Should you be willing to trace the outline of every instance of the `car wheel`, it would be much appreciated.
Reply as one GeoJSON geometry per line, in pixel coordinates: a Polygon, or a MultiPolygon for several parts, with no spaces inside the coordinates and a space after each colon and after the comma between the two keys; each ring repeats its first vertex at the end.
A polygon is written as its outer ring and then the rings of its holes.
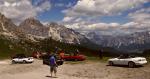
{"type": "Polygon", "coordinates": [[[128,67],[133,68],[135,67],[135,63],[133,62],[129,62],[128,65],[128,67]]]}
{"type": "Polygon", "coordinates": [[[24,61],[23,59],[23,63],[26,63],[25,59],[24,61]]]}
{"type": "Polygon", "coordinates": [[[112,66],[115,64],[111,61],[109,61],[109,65],[112,66]]]}
{"type": "Polygon", "coordinates": [[[13,60],[12,63],[13,64],[17,63],[13,60]]]}

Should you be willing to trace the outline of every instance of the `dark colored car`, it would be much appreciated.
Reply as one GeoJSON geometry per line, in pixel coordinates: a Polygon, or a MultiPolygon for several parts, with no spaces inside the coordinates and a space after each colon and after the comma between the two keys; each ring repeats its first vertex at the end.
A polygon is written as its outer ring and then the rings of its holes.
{"type": "MultiPolygon", "coordinates": [[[[49,62],[50,56],[51,55],[45,55],[41,58],[43,59],[43,64],[50,65],[50,60],[49,62]]],[[[56,57],[56,62],[58,66],[63,65],[63,63],[64,61],[60,59],[57,59],[56,57]]]]}
{"type": "Polygon", "coordinates": [[[64,60],[68,60],[68,61],[72,60],[77,61],[82,61],[86,59],[87,58],[83,55],[72,55],[74,56],[69,55],[65,55],[61,58],[64,60]]]}

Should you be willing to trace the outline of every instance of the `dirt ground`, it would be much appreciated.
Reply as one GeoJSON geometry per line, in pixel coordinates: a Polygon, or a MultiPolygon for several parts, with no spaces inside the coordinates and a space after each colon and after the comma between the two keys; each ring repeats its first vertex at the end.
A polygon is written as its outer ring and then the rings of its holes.
{"type": "MultiPolygon", "coordinates": [[[[57,79],[150,79],[150,66],[149,64],[142,66],[144,67],[130,68],[125,67],[111,66],[107,66],[107,63],[98,62],[86,61],[85,62],[79,63],[73,64],[75,63],[64,63],[64,65],[58,67],[57,79]]],[[[0,79],[52,79],[54,78],[50,77],[49,70],[49,66],[45,65],[43,65],[41,60],[35,60],[35,62],[31,64],[14,64],[12,65],[10,60],[3,60],[5,61],[0,61],[0,79]]]]}

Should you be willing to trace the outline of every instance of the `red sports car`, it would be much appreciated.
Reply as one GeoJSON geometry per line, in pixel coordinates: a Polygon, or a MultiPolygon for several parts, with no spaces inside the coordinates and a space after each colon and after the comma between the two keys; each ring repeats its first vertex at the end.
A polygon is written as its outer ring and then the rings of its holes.
{"type": "Polygon", "coordinates": [[[87,58],[83,55],[78,55],[74,56],[73,54],[73,56],[69,55],[65,55],[61,58],[64,60],[71,60],[78,61],[82,61],[86,59],[87,58]]]}

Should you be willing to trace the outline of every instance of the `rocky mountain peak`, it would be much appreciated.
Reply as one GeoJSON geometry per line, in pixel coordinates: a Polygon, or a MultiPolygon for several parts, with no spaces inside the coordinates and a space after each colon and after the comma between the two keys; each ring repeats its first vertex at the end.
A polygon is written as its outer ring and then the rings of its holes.
{"type": "Polygon", "coordinates": [[[86,37],[77,32],[75,32],[75,31],[64,26],[56,23],[51,23],[46,26],[49,27],[50,31],[49,29],[49,34],[52,38],[52,39],[63,42],[69,43],[73,43],[78,44],[82,41],[83,41],[84,38],[86,41],[86,37]]]}
{"type": "Polygon", "coordinates": [[[0,12],[0,19],[1,21],[7,18],[2,14],[0,12]]]}
{"type": "Polygon", "coordinates": [[[92,38],[96,36],[97,36],[96,32],[89,32],[89,34],[88,32],[86,36],[90,38],[92,38]]]}
{"type": "Polygon", "coordinates": [[[19,25],[20,30],[21,28],[24,33],[33,35],[43,37],[48,37],[48,32],[47,32],[49,29],[43,25],[40,21],[35,19],[36,18],[29,18],[25,20],[19,25]]]}
{"type": "Polygon", "coordinates": [[[33,18],[28,18],[21,23],[22,24],[35,25],[39,26],[43,26],[41,22],[38,20],[32,17],[33,18]]]}
{"type": "Polygon", "coordinates": [[[0,14],[0,33],[6,32],[4,33],[9,33],[16,37],[16,38],[25,37],[25,39],[27,39],[34,38],[32,39],[36,41],[36,39],[41,38],[39,39],[43,38],[47,38],[51,37],[54,40],[67,43],[79,44],[84,41],[84,42],[88,41],[86,37],[77,32],[72,29],[67,28],[63,25],[61,25],[57,23],[53,22],[48,24],[49,25],[44,25],[38,20],[34,18],[28,18],[21,23],[19,24],[21,25],[17,26],[9,19],[4,16],[5,15],[0,14]]]}
{"type": "Polygon", "coordinates": [[[5,17],[6,16],[0,13],[0,31],[7,32],[14,32],[16,30],[17,26],[9,19],[5,17]]]}
{"type": "Polygon", "coordinates": [[[58,25],[60,25],[55,22],[52,22],[48,24],[48,26],[57,27],[58,25]]]}
{"type": "Polygon", "coordinates": [[[60,30],[64,30],[67,29],[66,27],[55,22],[52,22],[48,24],[47,27],[54,29],[60,30]]]}

